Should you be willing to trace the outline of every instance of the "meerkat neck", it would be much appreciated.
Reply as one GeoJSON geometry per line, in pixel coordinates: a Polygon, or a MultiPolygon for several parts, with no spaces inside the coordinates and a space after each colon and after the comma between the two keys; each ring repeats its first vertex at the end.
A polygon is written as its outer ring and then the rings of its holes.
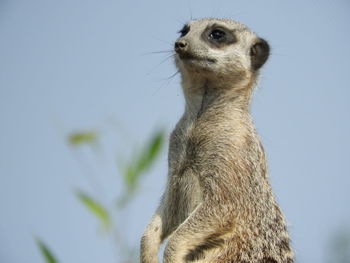
{"type": "Polygon", "coordinates": [[[228,84],[224,86],[214,84],[208,81],[199,81],[193,82],[183,81],[182,86],[186,103],[185,108],[185,114],[192,118],[197,118],[204,112],[210,108],[214,107],[218,109],[228,107],[233,110],[243,112],[248,112],[249,110],[250,99],[251,97],[252,84],[246,85],[245,86],[239,85],[232,85],[228,84]]]}

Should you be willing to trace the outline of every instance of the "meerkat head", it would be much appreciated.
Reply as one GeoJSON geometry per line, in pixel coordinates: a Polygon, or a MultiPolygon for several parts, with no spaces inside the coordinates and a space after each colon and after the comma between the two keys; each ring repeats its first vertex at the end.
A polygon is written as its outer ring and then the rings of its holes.
{"type": "Polygon", "coordinates": [[[176,53],[175,58],[176,65],[184,78],[191,78],[204,79],[208,81],[239,83],[243,81],[251,82],[257,72],[266,61],[269,55],[269,46],[267,42],[255,34],[245,26],[233,20],[228,19],[206,18],[197,20],[193,20],[188,23],[179,31],[180,37],[176,40],[174,49],[176,53]]]}

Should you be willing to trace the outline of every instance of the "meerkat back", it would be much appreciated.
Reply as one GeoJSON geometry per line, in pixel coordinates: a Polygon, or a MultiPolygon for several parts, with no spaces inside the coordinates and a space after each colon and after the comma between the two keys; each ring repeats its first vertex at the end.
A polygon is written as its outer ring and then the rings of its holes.
{"type": "Polygon", "coordinates": [[[185,99],[185,110],[170,137],[168,182],[160,204],[148,225],[141,239],[141,254],[140,259],[142,263],[156,263],[159,245],[168,237],[163,258],[166,263],[196,262],[209,263],[293,263],[293,255],[284,217],[275,200],[268,180],[264,150],[253,125],[249,111],[250,99],[259,71],[269,56],[269,44],[243,25],[231,19],[205,18],[188,22],[180,32],[180,36],[175,43],[175,63],[181,75],[182,87],[185,99]]]}

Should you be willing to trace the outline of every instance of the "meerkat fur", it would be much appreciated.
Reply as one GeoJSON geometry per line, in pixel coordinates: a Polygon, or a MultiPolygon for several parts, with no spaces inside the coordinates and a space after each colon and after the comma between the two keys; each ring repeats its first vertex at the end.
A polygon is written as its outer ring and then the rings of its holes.
{"type": "Polygon", "coordinates": [[[191,21],[180,31],[181,35],[175,42],[175,63],[181,74],[182,86],[185,99],[185,111],[171,134],[168,157],[168,181],[159,206],[146,228],[141,239],[141,263],[158,263],[157,255],[160,244],[167,238],[163,259],[165,263],[199,262],[206,263],[293,263],[293,255],[284,217],[275,199],[269,183],[264,149],[255,130],[249,111],[250,99],[261,67],[269,57],[269,44],[243,25],[230,19],[205,18],[191,21]]]}

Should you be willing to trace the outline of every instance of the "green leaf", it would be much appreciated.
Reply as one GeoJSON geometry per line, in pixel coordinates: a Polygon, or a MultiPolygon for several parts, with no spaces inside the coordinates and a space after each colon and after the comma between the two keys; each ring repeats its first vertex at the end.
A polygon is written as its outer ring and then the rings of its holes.
{"type": "Polygon", "coordinates": [[[86,194],[80,191],[77,191],[77,196],[82,203],[100,220],[102,224],[106,229],[110,228],[111,224],[111,221],[109,215],[107,211],[102,205],[86,194]]]}
{"type": "Polygon", "coordinates": [[[44,258],[46,263],[56,263],[58,262],[55,258],[52,253],[44,243],[39,239],[37,239],[36,242],[39,248],[41,253],[44,258]]]}
{"type": "Polygon", "coordinates": [[[137,174],[135,168],[133,166],[129,166],[126,171],[125,173],[125,177],[127,185],[131,188],[135,185],[137,177],[137,174]]]}
{"type": "Polygon", "coordinates": [[[151,138],[145,145],[140,152],[129,164],[124,171],[124,180],[130,191],[135,189],[138,179],[143,172],[147,171],[154,162],[156,158],[159,153],[164,141],[164,130],[159,130],[155,132],[151,138]]]}
{"type": "Polygon", "coordinates": [[[96,142],[97,137],[97,133],[94,131],[88,131],[84,132],[80,132],[72,133],[68,136],[68,140],[70,144],[75,146],[78,145],[85,144],[83,143],[91,144],[95,142],[96,142]]]}
{"type": "Polygon", "coordinates": [[[163,143],[164,137],[164,133],[163,131],[159,131],[154,134],[150,140],[146,145],[140,155],[139,159],[136,164],[136,172],[140,173],[148,169],[151,165],[155,159],[155,158],[159,152],[163,143]]]}

